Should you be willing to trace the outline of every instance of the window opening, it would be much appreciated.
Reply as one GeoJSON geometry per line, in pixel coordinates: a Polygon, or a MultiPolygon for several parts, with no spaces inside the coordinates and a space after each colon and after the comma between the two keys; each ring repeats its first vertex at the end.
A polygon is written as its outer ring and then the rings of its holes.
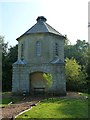
{"type": "Polygon", "coordinates": [[[55,43],[55,55],[58,56],[59,54],[59,48],[58,43],[55,43]]]}
{"type": "Polygon", "coordinates": [[[21,59],[25,58],[24,57],[24,44],[21,44],[21,59]]]}
{"type": "Polygon", "coordinates": [[[36,55],[39,56],[41,55],[41,44],[38,40],[36,43],[36,55]]]}

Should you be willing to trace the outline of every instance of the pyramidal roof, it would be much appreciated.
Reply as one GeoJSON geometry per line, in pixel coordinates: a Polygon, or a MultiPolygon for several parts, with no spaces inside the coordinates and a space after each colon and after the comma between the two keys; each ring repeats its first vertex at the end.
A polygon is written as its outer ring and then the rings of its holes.
{"type": "Polygon", "coordinates": [[[37,20],[37,23],[28,30],[22,35],[18,38],[17,37],[17,41],[21,36],[33,33],[51,33],[61,36],[65,37],[57,31],[48,24],[46,23],[47,19],[43,16],[39,16],[36,20],[37,20]]]}

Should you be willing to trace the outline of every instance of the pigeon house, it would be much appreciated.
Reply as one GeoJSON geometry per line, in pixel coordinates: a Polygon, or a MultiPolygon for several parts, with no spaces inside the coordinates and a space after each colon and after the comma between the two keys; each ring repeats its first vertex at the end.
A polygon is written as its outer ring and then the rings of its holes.
{"type": "Polygon", "coordinates": [[[16,39],[18,42],[18,60],[13,64],[12,83],[12,92],[17,92],[23,93],[24,91],[29,94],[36,94],[43,93],[41,94],[47,93],[57,95],[66,95],[66,87],[65,72],[64,53],[64,45],[65,37],[48,24],[46,23],[47,19],[43,16],[39,16],[36,20],[37,21],[35,25],[34,25],[28,30],[26,32],[16,39]],[[47,82],[44,77],[44,74],[53,76],[52,77],[52,82],[51,86],[47,89],[47,82]]]}

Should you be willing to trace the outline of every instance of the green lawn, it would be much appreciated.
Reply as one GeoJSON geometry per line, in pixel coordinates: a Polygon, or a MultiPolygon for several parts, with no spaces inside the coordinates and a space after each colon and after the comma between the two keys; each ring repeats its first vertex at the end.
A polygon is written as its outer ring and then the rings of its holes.
{"type": "Polygon", "coordinates": [[[13,96],[12,97],[12,92],[4,92],[2,93],[0,93],[1,94],[2,94],[2,99],[0,99],[0,107],[3,107],[9,104],[11,101],[15,103],[20,101],[22,98],[23,97],[13,96]]]}
{"type": "Polygon", "coordinates": [[[53,99],[48,99],[48,100],[46,99],[42,101],[36,106],[35,106],[30,110],[27,112],[26,112],[16,118],[88,118],[88,100],[86,99],[78,99],[62,98],[55,98],[53,99]]]}
{"type": "Polygon", "coordinates": [[[7,104],[11,102],[12,99],[10,98],[5,99],[7,98],[3,99],[2,102],[0,99],[0,108],[2,106],[6,106],[7,104]]]}

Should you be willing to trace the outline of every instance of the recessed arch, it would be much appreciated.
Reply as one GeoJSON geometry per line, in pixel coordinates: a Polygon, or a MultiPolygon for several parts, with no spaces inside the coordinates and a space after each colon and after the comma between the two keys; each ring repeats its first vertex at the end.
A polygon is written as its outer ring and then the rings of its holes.
{"type": "Polygon", "coordinates": [[[31,73],[30,74],[30,93],[39,94],[44,94],[47,88],[46,81],[44,77],[43,78],[43,74],[46,72],[36,71],[31,73]]]}

